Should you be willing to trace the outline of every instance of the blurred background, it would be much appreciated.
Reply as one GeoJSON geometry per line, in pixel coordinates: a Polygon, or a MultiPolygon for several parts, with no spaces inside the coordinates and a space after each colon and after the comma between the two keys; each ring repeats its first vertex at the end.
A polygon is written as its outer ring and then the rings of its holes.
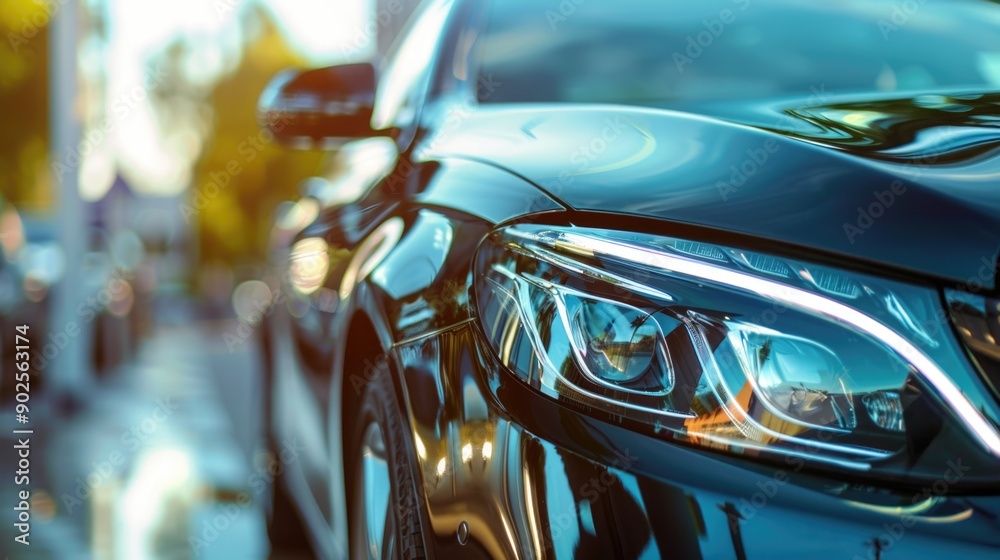
{"type": "Polygon", "coordinates": [[[4,124],[0,137],[0,330],[4,473],[15,471],[12,429],[31,428],[31,547],[13,544],[15,490],[7,473],[0,488],[0,558],[291,558],[291,552],[271,551],[264,532],[263,509],[270,479],[260,455],[260,359],[256,329],[271,295],[266,284],[266,248],[274,218],[288,212],[301,190],[322,180],[333,164],[324,153],[285,150],[258,132],[255,105],[267,82],[283,68],[323,66],[375,58],[385,51],[416,2],[409,0],[6,0],[0,8],[0,109],[4,124]],[[31,367],[29,423],[19,426],[14,419],[14,328],[30,325],[31,367]]]}

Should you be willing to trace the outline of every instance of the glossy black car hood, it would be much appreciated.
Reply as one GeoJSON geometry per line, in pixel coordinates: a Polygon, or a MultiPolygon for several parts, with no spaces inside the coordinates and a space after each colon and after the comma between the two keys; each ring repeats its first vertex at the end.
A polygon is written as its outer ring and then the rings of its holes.
{"type": "Polygon", "coordinates": [[[924,96],[911,98],[813,103],[774,103],[740,107],[730,104],[690,108],[699,113],[602,105],[491,105],[453,120],[428,142],[436,156],[470,157],[491,162],[527,178],[572,208],[632,214],[713,228],[830,252],[961,283],[993,286],[1000,232],[1000,95],[924,96]]]}

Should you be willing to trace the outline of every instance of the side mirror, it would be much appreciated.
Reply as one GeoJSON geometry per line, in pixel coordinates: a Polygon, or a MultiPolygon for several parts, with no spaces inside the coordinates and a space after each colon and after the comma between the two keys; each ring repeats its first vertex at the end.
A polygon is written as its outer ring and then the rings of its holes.
{"type": "Polygon", "coordinates": [[[258,103],[258,120],[262,128],[273,133],[280,141],[304,148],[334,144],[352,139],[387,135],[387,131],[374,131],[371,126],[375,95],[376,80],[374,67],[368,63],[357,63],[304,71],[287,70],[274,77],[262,94],[258,103]]]}

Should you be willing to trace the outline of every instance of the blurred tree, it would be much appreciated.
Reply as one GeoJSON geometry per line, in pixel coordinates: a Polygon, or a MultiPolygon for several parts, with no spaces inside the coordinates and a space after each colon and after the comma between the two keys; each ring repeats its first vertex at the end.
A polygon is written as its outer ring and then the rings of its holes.
{"type": "MultiPolygon", "coordinates": [[[[167,81],[154,95],[162,120],[195,119],[197,128],[204,128],[204,144],[195,166],[188,201],[181,209],[184,219],[198,230],[199,259],[202,263],[223,262],[231,265],[259,261],[264,257],[267,236],[273,220],[273,211],[279,202],[296,197],[298,182],[317,172],[323,153],[294,151],[282,148],[269,136],[261,134],[256,121],[256,105],[260,94],[273,76],[283,69],[303,66],[304,62],[287,44],[268,12],[254,6],[241,15],[241,25],[245,33],[242,53],[234,68],[206,87],[194,83],[182,84],[175,80],[167,81]]],[[[162,57],[170,75],[183,76],[183,72],[175,73],[168,68],[185,65],[190,46],[174,43],[165,50],[162,57]]]]}
{"type": "Polygon", "coordinates": [[[3,122],[5,130],[0,136],[0,194],[22,207],[45,208],[51,204],[51,174],[47,164],[49,140],[48,119],[48,23],[59,5],[55,2],[49,3],[32,0],[6,0],[0,12],[0,102],[4,117],[3,122]]]}

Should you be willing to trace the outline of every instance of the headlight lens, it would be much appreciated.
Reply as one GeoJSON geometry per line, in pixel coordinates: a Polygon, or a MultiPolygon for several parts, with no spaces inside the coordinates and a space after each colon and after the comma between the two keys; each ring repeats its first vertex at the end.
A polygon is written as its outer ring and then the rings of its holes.
{"type": "Polygon", "coordinates": [[[486,337],[501,361],[526,383],[547,395],[611,415],[652,425],[657,431],[693,444],[741,453],[801,455],[858,469],[905,455],[910,464],[926,445],[927,415],[940,417],[935,429],[948,422],[995,456],[1000,456],[1000,439],[995,426],[963,393],[970,383],[960,386],[941,368],[954,366],[954,344],[941,344],[941,304],[934,290],[747,251],[678,239],[585,228],[520,225],[498,230],[483,244],[477,258],[477,308],[486,337]]]}

